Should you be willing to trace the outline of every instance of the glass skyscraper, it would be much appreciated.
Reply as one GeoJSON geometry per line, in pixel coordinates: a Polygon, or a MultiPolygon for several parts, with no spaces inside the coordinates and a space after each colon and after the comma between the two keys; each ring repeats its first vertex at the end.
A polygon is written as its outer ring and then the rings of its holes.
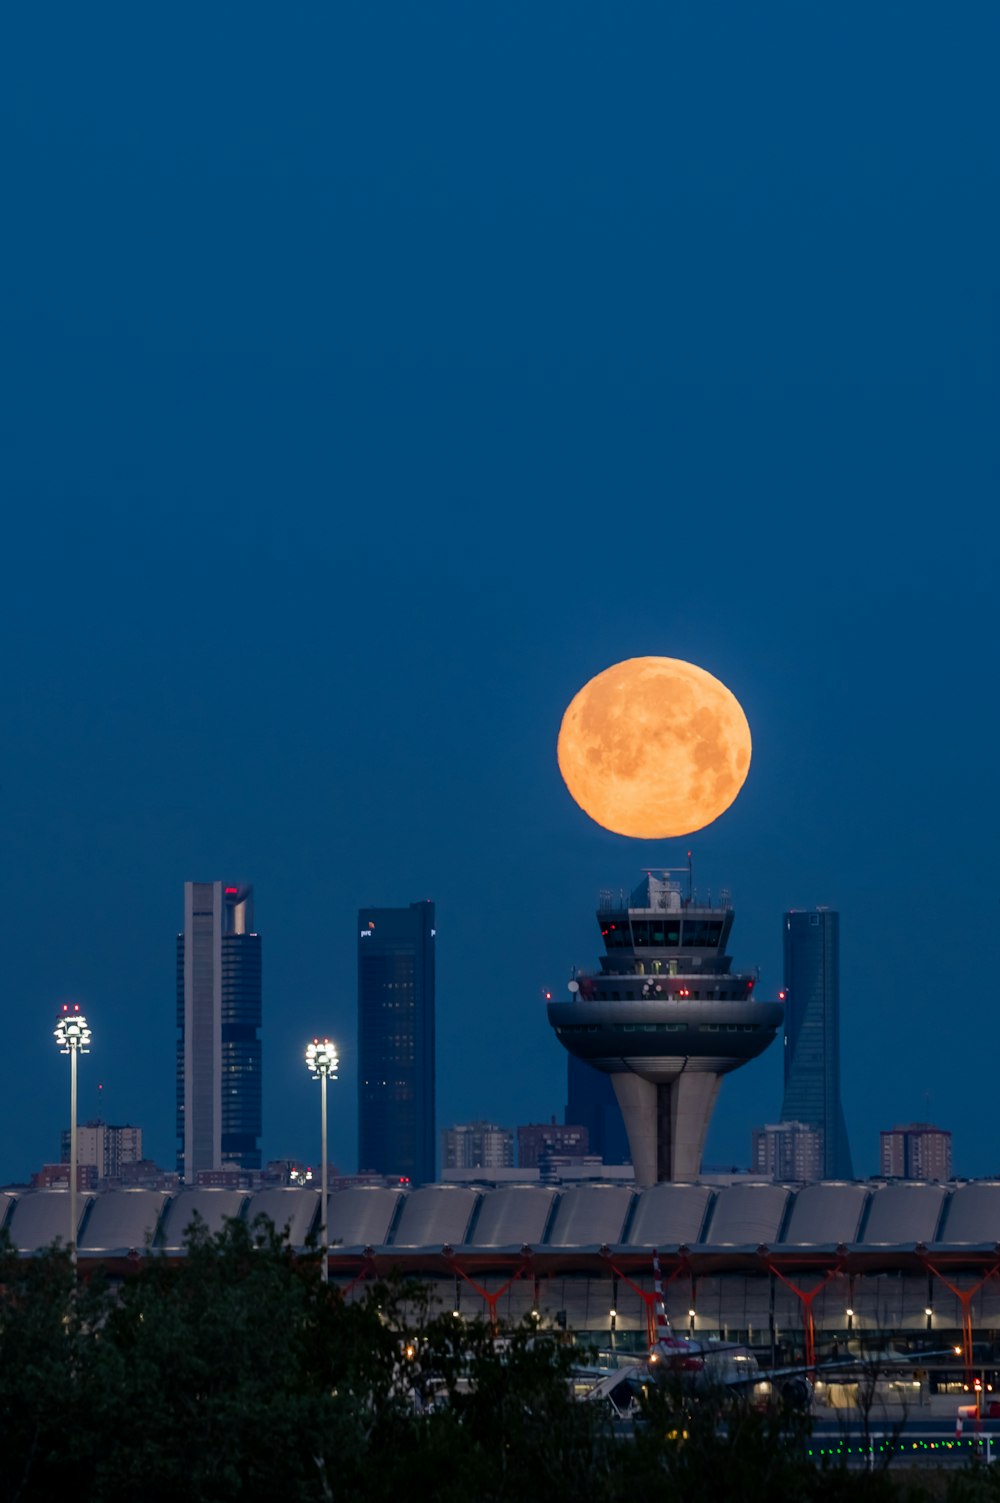
{"type": "Polygon", "coordinates": [[[403,908],[364,908],[359,911],[358,968],[359,1132],[359,1172],[392,1175],[422,1184],[435,1180],[435,911],[433,902],[426,901],[403,908]]]}
{"type": "Polygon", "coordinates": [[[262,1019],[261,938],[254,930],[253,889],[249,884],[185,883],[184,931],[177,938],[176,994],[177,998],[177,1167],[186,1182],[193,1184],[199,1171],[236,1167],[249,1170],[261,1168],[262,1097],[260,1028],[262,1019]]]}
{"type": "Polygon", "coordinates": [[[800,1122],[823,1131],[822,1160],[824,1178],[853,1178],[852,1162],[840,1092],[839,995],[839,913],[821,908],[811,911],[789,911],[784,916],[785,1033],[783,1122],[800,1122]]]}

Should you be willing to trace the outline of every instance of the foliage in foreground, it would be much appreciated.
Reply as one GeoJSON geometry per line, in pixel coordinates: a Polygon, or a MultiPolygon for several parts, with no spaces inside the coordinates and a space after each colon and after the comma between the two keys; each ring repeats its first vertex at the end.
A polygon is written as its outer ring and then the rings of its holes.
{"type": "MultiPolygon", "coordinates": [[[[151,1257],[118,1289],[96,1279],[75,1289],[70,1260],[58,1249],[28,1260],[0,1244],[0,1499],[29,1503],[64,1495],[96,1503],[198,1503],[419,1498],[441,1503],[629,1503],[640,1494],[656,1499],[733,1498],[745,1503],[834,1503],[847,1498],[880,1503],[929,1495],[890,1476],[817,1470],[805,1458],[803,1419],[783,1413],[758,1414],[731,1394],[692,1402],[690,1394],[653,1387],[634,1438],[616,1437],[601,1406],[573,1402],[567,1380],[573,1349],[523,1326],[496,1342],[488,1328],[431,1314],[419,1289],[400,1284],[368,1286],[363,1300],[349,1304],[319,1280],[316,1259],[298,1259],[268,1223],[231,1223],[215,1237],[196,1225],[180,1262],[151,1257]]],[[[1000,1503],[1000,1475],[969,1474],[950,1479],[937,1495],[952,1503],[1000,1503]]]]}

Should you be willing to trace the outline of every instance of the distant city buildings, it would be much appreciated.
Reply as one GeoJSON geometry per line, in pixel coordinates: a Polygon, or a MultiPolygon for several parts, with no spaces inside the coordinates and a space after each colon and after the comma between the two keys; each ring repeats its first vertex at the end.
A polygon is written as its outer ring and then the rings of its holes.
{"type": "Polygon", "coordinates": [[[899,1126],[880,1133],[880,1166],[882,1176],[915,1180],[950,1180],[952,1176],[952,1133],[928,1123],[913,1123],[899,1126]]]}
{"type": "Polygon", "coordinates": [[[853,1178],[853,1168],[840,1094],[839,984],[839,915],[826,907],[810,911],[789,911],[784,916],[784,976],[785,1028],[784,1093],[781,1114],[782,1123],[804,1123],[822,1133],[822,1179],[853,1178]]]}
{"type": "Polygon", "coordinates": [[[444,1171],[456,1169],[499,1169],[512,1167],[514,1162],[513,1135],[511,1130],[486,1121],[476,1121],[465,1124],[458,1124],[442,1130],[442,1167],[444,1171]]]}
{"type": "Polygon", "coordinates": [[[362,908],[358,916],[358,1025],[359,1173],[397,1176],[416,1184],[434,1182],[436,1151],[435,1096],[435,905],[427,900],[404,908],[362,908]]]}
{"type": "Polygon", "coordinates": [[[184,929],[177,939],[176,993],[178,1030],[176,1090],[177,1170],[188,1184],[196,1184],[201,1173],[261,1169],[262,1093],[260,1025],[262,1020],[261,941],[254,928],[253,887],[245,884],[187,882],[184,889],[184,929]]]}
{"type": "MultiPolygon", "coordinates": [[[[68,1162],[64,1161],[57,1164],[43,1164],[41,1169],[31,1176],[31,1188],[36,1189],[55,1189],[68,1190],[70,1181],[70,1167],[68,1162]]],[[[93,1164],[79,1163],[77,1167],[77,1191],[84,1192],[96,1190],[98,1183],[97,1167],[93,1164]]]]}
{"type": "Polygon", "coordinates": [[[752,1170],[754,1174],[782,1182],[814,1182],[823,1179],[823,1135],[821,1130],[801,1122],[781,1122],[768,1125],[753,1129],[752,1170]]]}
{"type": "MultiPolygon", "coordinates": [[[[97,1178],[102,1181],[120,1177],[124,1166],[134,1164],[142,1160],[142,1129],[132,1125],[111,1125],[100,1119],[93,1119],[77,1127],[77,1161],[80,1166],[91,1165],[95,1167],[97,1178]]],[[[61,1137],[61,1161],[67,1165],[70,1158],[70,1129],[63,1129],[61,1137]]]]}
{"type": "Polygon", "coordinates": [[[518,1167],[537,1169],[546,1158],[556,1155],[564,1159],[581,1159],[589,1155],[590,1149],[588,1131],[582,1124],[559,1124],[554,1116],[547,1124],[528,1124],[517,1127],[518,1167]]]}

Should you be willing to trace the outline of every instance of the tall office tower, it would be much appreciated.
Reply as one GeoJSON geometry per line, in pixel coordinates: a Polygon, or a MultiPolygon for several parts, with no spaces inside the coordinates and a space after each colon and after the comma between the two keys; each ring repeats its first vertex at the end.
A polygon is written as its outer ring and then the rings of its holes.
{"type": "Polygon", "coordinates": [[[513,1167],[513,1135],[510,1129],[483,1120],[465,1124],[458,1124],[442,1130],[443,1169],[498,1169],[513,1167]]]}
{"type": "Polygon", "coordinates": [[[849,1179],[854,1176],[840,1093],[839,1004],[839,913],[821,908],[811,911],[789,911],[784,917],[785,1035],[783,1121],[801,1121],[823,1132],[823,1176],[829,1179],[849,1179]]]}
{"type": "Polygon", "coordinates": [[[624,1164],[629,1158],[629,1145],[624,1123],[611,1078],[571,1053],[567,1055],[567,1102],[564,1119],[566,1124],[581,1124],[587,1131],[590,1153],[600,1157],[605,1164],[624,1164]]]}
{"type": "Polygon", "coordinates": [[[425,1184],[435,1179],[435,905],[427,900],[404,908],[366,908],[359,911],[358,970],[359,1134],[359,1172],[386,1174],[425,1184]]]}
{"type": "Polygon", "coordinates": [[[920,1180],[950,1180],[952,1173],[952,1133],[927,1123],[913,1123],[880,1133],[881,1172],[883,1176],[920,1180]]]}
{"type": "Polygon", "coordinates": [[[724,953],[734,917],[732,907],[701,904],[664,873],[648,873],[627,901],[603,895],[597,917],[605,947],[600,973],[576,976],[570,983],[571,1000],[548,1003],[549,1020],[566,1049],[611,1076],[625,1123],[637,1183],[696,1178],[700,1169],[704,1140],[721,1077],[760,1054],[772,1040],[782,1020],[781,1003],[754,1001],[755,976],[731,973],[731,958],[724,953]]]}
{"type": "Polygon", "coordinates": [[[254,929],[253,887],[245,884],[185,883],[184,932],[178,935],[176,982],[177,1004],[177,1168],[187,1183],[194,1184],[199,1172],[234,1166],[249,1170],[261,1167],[262,1100],[260,1027],[262,1018],[261,941],[254,929]]]}
{"type": "Polygon", "coordinates": [[[752,1171],[777,1181],[814,1182],[823,1178],[823,1136],[820,1130],[800,1122],[782,1122],[753,1129],[752,1171]]]}

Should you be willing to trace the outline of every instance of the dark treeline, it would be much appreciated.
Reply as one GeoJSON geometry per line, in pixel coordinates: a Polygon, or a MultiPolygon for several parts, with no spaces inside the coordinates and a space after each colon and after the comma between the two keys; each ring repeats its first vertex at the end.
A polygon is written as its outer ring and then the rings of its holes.
{"type": "Polygon", "coordinates": [[[28,1260],[0,1245],[0,1497],[25,1503],[62,1497],[104,1503],[183,1503],[189,1500],[438,1500],[442,1503],[597,1503],[643,1499],[799,1503],[939,1497],[957,1503],[1000,1497],[1000,1477],[985,1469],[938,1477],[934,1493],[912,1478],[815,1468],[805,1455],[805,1420],[790,1414],[759,1414],[732,1396],[699,1401],[654,1386],[633,1439],[615,1437],[602,1407],[572,1400],[566,1374],[579,1355],[567,1344],[520,1327],[496,1342],[488,1328],[430,1312],[414,1286],[369,1285],[362,1301],[347,1303],[319,1280],[317,1260],[297,1257],[266,1222],[249,1229],[235,1220],[217,1237],[195,1226],[182,1261],[148,1257],[125,1283],[112,1289],[97,1276],[75,1290],[70,1260],[58,1249],[28,1260]]]}

